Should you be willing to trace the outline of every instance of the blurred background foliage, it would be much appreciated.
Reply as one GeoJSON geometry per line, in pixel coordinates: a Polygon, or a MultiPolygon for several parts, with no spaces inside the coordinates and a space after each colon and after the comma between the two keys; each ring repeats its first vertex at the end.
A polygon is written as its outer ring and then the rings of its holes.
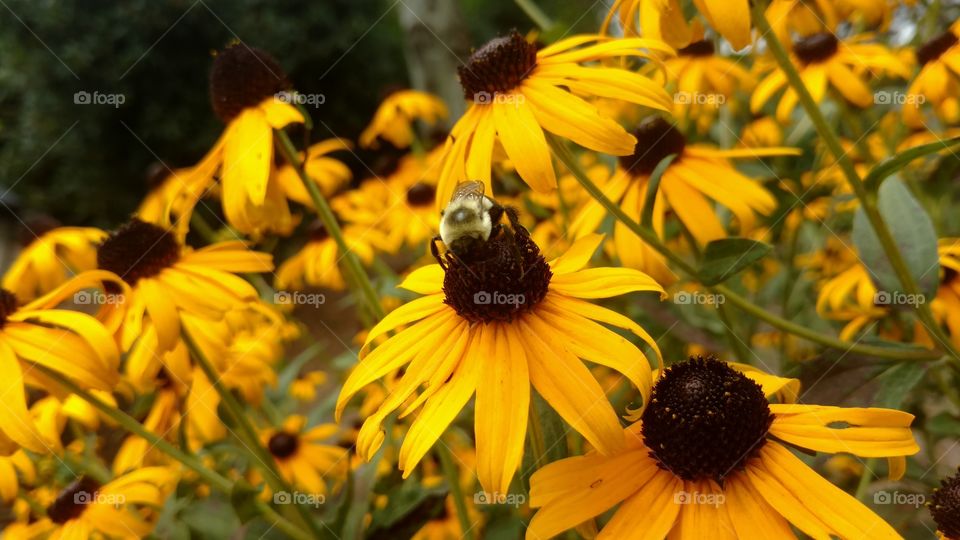
{"type": "MultiPolygon", "coordinates": [[[[148,190],[150,171],[187,166],[199,160],[217,138],[223,126],[210,110],[207,80],[213,52],[238,39],[276,55],[299,92],[324,94],[326,103],[311,110],[317,122],[316,138],[339,136],[355,140],[387,90],[409,86],[404,49],[404,33],[398,21],[401,9],[431,9],[431,2],[450,1],[332,0],[309,2],[286,0],[126,0],[117,3],[94,0],[7,0],[0,12],[0,181],[4,192],[0,214],[15,227],[20,225],[11,210],[28,224],[48,215],[65,224],[111,227],[128,217],[148,190]],[[79,91],[124,95],[125,101],[121,106],[74,104],[74,94],[79,91]]],[[[451,24],[463,26],[464,50],[448,52],[465,59],[473,47],[514,27],[523,32],[535,25],[513,2],[458,1],[459,15],[451,24]]],[[[540,2],[541,8],[559,23],[554,27],[569,33],[593,29],[605,6],[584,0],[540,2]]],[[[374,156],[361,154],[350,164],[359,179],[376,169],[374,156]]]]}

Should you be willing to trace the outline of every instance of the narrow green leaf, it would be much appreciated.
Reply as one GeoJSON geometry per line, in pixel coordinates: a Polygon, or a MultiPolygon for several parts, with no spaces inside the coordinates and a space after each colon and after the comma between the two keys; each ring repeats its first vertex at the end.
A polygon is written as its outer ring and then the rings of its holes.
{"type": "Polygon", "coordinates": [[[935,297],[939,279],[939,259],[937,247],[937,236],[930,217],[897,175],[883,182],[878,193],[878,209],[890,230],[896,244],[919,288],[923,298],[912,298],[903,291],[901,284],[862,208],[858,208],[854,216],[852,238],[863,263],[869,271],[878,289],[877,304],[906,307],[935,297]]]}
{"type": "Polygon", "coordinates": [[[868,189],[877,189],[883,180],[902,169],[913,160],[944,150],[950,150],[955,146],[960,146],[960,136],[955,137],[911,148],[888,158],[875,165],[863,180],[868,189]]]}
{"type": "Polygon", "coordinates": [[[771,251],[772,247],[768,244],[745,238],[734,237],[712,241],[707,245],[704,254],[703,263],[699,274],[704,285],[713,285],[723,282],[765,256],[771,251]]]}
{"type": "Polygon", "coordinates": [[[893,366],[881,373],[878,378],[880,385],[876,395],[877,406],[896,409],[900,408],[912,389],[922,380],[926,372],[926,365],[916,362],[905,362],[893,366]]]}

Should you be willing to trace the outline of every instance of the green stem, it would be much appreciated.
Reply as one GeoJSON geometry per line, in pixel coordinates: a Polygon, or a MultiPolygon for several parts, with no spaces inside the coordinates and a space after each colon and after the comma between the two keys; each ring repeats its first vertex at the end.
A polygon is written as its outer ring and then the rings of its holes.
{"type": "MultiPolygon", "coordinates": [[[[877,193],[868,190],[857,173],[853,163],[842,147],[837,136],[830,127],[789,57],[783,45],[772,31],[764,13],[765,3],[758,1],[753,3],[753,15],[756,25],[765,39],[772,53],[791,86],[797,94],[800,102],[814,125],[819,135],[836,159],[849,184],[859,200],[862,208],[905,292],[916,297],[920,296],[920,290],[877,206],[877,193]]],[[[919,318],[942,348],[960,365],[960,356],[933,315],[929,302],[919,302],[916,307],[919,318]]]]}
{"type": "MultiPolygon", "coordinates": [[[[219,396],[226,411],[240,431],[239,437],[240,445],[251,457],[252,464],[263,471],[266,482],[274,492],[282,492],[293,493],[293,489],[283,477],[277,467],[274,458],[262,445],[256,430],[236,398],[221,382],[221,377],[187,329],[182,328],[182,338],[196,363],[201,369],[219,396]]],[[[310,515],[308,510],[301,504],[293,504],[304,524],[308,527],[315,537],[323,537],[322,532],[310,515]]]]}
{"type": "Polygon", "coordinates": [[[719,317],[724,327],[730,345],[739,361],[746,364],[751,364],[752,356],[748,348],[739,337],[736,332],[727,306],[723,303],[718,302],[716,305],[719,317]]]}
{"type": "MultiPolygon", "coordinates": [[[[196,473],[205,481],[223,493],[230,494],[233,486],[231,481],[205,466],[198,458],[185,453],[162,438],[148,430],[135,419],[122,411],[102,401],[58,372],[41,365],[33,366],[62,386],[88,403],[126,431],[147,441],[151,446],[168,455],[196,473]]],[[[308,540],[312,537],[295,525],[281,516],[266,503],[258,500],[254,503],[262,516],[293,538],[300,540],[308,540]]]]}
{"type": "Polygon", "coordinates": [[[532,0],[515,0],[515,2],[524,12],[541,30],[545,31],[553,27],[554,23],[546,13],[532,0]]]}
{"type": "MultiPolygon", "coordinates": [[[[942,355],[934,351],[911,351],[857,344],[822,335],[804,326],[797,324],[773,314],[723,285],[715,285],[706,287],[716,294],[722,294],[725,301],[779,329],[831,348],[884,359],[922,361],[939,359],[942,355]]],[[[619,206],[606,197],[602,192],[583,172],[561,141],[551,134],[547,134],[547,141],[554,153],[593,198],[651,247],[660,253],[678,268],[695,280],[700,280],[696,269],[662,243],[654,231],[635,222],[621,210],[619,206]]]]}
{"type": "Polygon", "coordinates": [[[342,256],[347,270],[352,276],[357,285],[371,315],[378,320],[382,319],[385,315],[375,290],[367,275],[355,254],[349,248],[344,239],[342,231],[332,210],[317,185],[308,175],[298,157],[298,152],[286,132],[279,130],[275,131],[279,144],[279,148],[285,159],[295,170],[308,191],[319,218],[330,235],[335,241],[342,256]]]}
{"type": "Polygon", "coordinates": [[[864,469],[857,486],[855,494],[857,499],[863,501],[870,483],[874,477],[873,471],[877,465],[879,459],[875,458],[870,458],[862,464],[864,469]]]}
{"type": "Polygon", "coordinates": [[[450,489],[450,494],[453,498],[461,528],[462,533],[461,538],[468,540],[474,540],[473,525],[470,521],[468,509],[459,478],[459,471],[453,460],[452,453],[442,440],[435,447],[437,455],[440,461],[443,472],[450,489]]]}

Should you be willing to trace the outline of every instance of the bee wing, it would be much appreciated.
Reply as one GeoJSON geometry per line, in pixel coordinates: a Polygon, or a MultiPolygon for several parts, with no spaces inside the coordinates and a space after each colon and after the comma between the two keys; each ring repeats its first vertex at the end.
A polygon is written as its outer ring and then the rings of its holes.
{"type": "Polygon", "coordinates": [[[484,196],[485,186],[482,181],[464,181],[457,184],[451,197],[450,202],[465,198],[480,198],[484,196]]]}

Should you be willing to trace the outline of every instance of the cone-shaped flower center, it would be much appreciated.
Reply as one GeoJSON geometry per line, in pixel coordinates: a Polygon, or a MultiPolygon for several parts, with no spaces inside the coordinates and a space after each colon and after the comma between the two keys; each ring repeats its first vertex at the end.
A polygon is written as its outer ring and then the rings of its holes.
{"type": "Polygon", "coordinates": [[[87,505],[93,502],[100,487],[99,483],[89,477],[81,477],[61,491],[53,502],[47,508],[47,515],[53,522],[61,525],[80,516],[87,505]]]}
{"type": "Polygon", "coordinates": [[[212,106],[217,116],[228,123],[244,109],[255,106],[267,98],[289,88],[289,83],[278,62],[269,54],[259,49],[250,47],[242,43],[229,46],[215,57],[209,83],[212,106]]]}
{"type": "Polygon", "coordinates": [[[702,40],[700,41],[694,42],[687,46],[678,50],[677,54],[681,56],[706,57],[714,55],[715,49],[713,42],[702,40]]]}
{"type": "Polygon", "coordinates": [[[545,297],[552,275],[550,268],[537,246],[523,227],[516,231],[502,230],[460,258],[448,252],[443,288],[445,300],[459,315],[473,323],[481,322],[510,321],[531,309],[545,297]]]}
{"type": "Polygon", "coordinates": [[[720,483],[728,475],[743,468],[748,460],[756,454],[765,442],[765,437],[773,418],[767,401],[759,385],[726,364],[713,358],[696,357],[667,369],[654,387],[650,403],[642,415],[642,432],[645,444],[660,467],[685,480],[713,479],[720,483]]]}
{"type": "Polygon", "coordinates": [[[298,435],[280,431],[270,437],[268,444],[268,449],[273,456],[280,459],[287,458],[295,453],[299,446],[299,440],[298,435]]]}
{"type": "Polygon", "coordinates": [[[435,186],[422,182],[417,182],[407,190],[406,197],[408,204],[413,207],[418,207],[429,206],[433,204],[436,196],[436,190],[435,186]]]}
{"type": "Polygon", "coordinates": [[[825,61],[831,58],[837,52],[839,43],[835,35],[827,32],[813,34],[794,43],[793,48],[794,54],[805,64],[816,63],[825,61]]]}
{"type": "Polygon", "coordinates": [[[686,144],[685,138],[681,132],[665,119],[659,116],[652,116],[643,120],[632,134],[638,139],[633,154],[619,157],[621,168],[637,176],[650,175],[661,161],[669,155],[676,154],[679,158],[682,154],[686,144]]]}
{"type": "Polygon", "coordinates": [[[100,245],[97,255],[98,268],[115,273],[131,286],[142,278],[151,277],[174,264],[179,259],[180,246],[176,238],[163,228],[135,218],[113,233],[100,245]]]}
{"type": "Polygon", "coordinates": [[[949,30],[916,48],[916,57],[919,65],[923,66],[929,62],[939,59],[941,55],[960,41],[957,36],[949,30]]]}
{"type": "Polygon", "coordinates": [[[18,302],[15,294],[5,289],[0,289],[0,329],[4,326],[8,317],[16,311],[18,306],[18,302]]]}
{"type": "Polygon", "coordinates": [[[536,46],[528,42],[514,30],[510,35],[493,39],[472,54],[466,65],[458,68],[458,73],[465,98],[479,104],[490,103],[496,94],[510,92],[529,76],[536,64],[536,46]]]}
{"type": "Polygon", "coordinates": [[[949,539],[960,539],[960,469],[956,475],[942,480],[940,488],[934,490],[928,506],[940,532],[949,539]]]}

